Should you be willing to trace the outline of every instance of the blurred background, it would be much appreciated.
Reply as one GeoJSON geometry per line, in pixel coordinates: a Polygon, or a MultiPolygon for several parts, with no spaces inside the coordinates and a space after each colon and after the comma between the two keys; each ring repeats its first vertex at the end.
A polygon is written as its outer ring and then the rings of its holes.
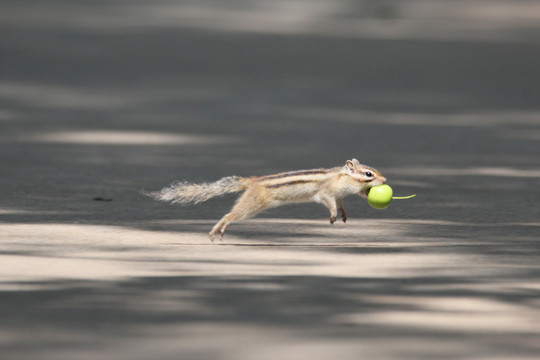
{"type": "MultiPolygon", "coordinates": [[[[34,218],[31,212],[20,218],[16,210],[40,211],[67,207],[60,218],[51,213],[47,219],[62,222],[75,213],[84,221],[112,219],[108,213],[85,212],[80,203],[99,196],[139,202],[138,190],[159,188],[174,180],[212,180],[228,175],[260,175],[286,170],[337,166],[354,157],[383,171],[391,184],[433,188],[432,177],[450,187],[460,185],[475,191],[485,187],[470,183],[473,176],[497,175],[496,190],[507,189],[515,178],[538,179],[539,106],[540,6],[537,1],[429,1],[417,0],[395,1],[310,0],[246,1],[56,1],[4,0],[0,2],[1,45],[0,132],[3,207],[12,208],[13,220],[44,221],[43,214],[34,218]]],[[[125,215],[128,221],[135,216],[152,217],[156,209],[142,215],[140,208],[125,215]]],[[[205,211],[213,219],[225,210],[219,205],[205,211]]],[[[194,213],[177,208],[182,218],[194,213]]]]}
{"type": "MultiPolygon", "coordinates": [[[[361,233],[364,219],[411,222],[406,234],[417,240],[438,244],[428,252],[490,254],[494,264],[512,264],[520,269],[502,276],[509,283],[522,279],[539,280],[537,243],[540,190],[540,4],[535,0],[331,0],[94,0],[0,0],[0,222],[7,224],[59,224],[114,225],[130,230],[160,230],[187,237],[192,232],[206,234],[210,225],[230,209],[234,195],[186,209],[153,202],[140,194],[141,190],[157,190],[175,180],[212,181],[228,175],[251,176],[293,170],[340,166],[353,157],[382,171],[397,195],[418,194],[417,198],[397,203],[384,211],[371,210],[360,197],[344,200],[353,231],[361,233]],[[475,242],[475,247],[445,248],[446,241],[475,242]]],[[[468,352],[458,352],[456,344],[432,351],[446,358],[508,356],[521,359],[539,352],[532,340],[540,331],[528,328],[523,336],[500,330],[501,337],[491,338],[485,333],[470,335],[468,352]]],[[[314,319],[339,312],[340,299],[319,297],[318,286],[308,278],[292,280],[324,310],[299,319],[296,313],[274,322],[275,311],[283,300],[273,298],[260,309],[267,317],[256,318],[252,324],[288,327],[296,322],[311,329],[314,319]]],[[[302,236],[296,222],[274,226],[248,222],[231,226],[229,235],[255,243],[263,241],[292,241],[287,236],[302,236]]],[[[314,203],[265,211],[260,218],[320,221],[322,227],[312,229],[311,236],[327,230],[327,210],[314,203]]],[[[473,296],[522,304],[531,300],[525,318],[538,309],[538,288],[532,287],[526,293],[481,291],[473,296]]],[[[39,314],[40,303],[29,301],[19,320],[9,316],[23,294],[12,293],[3,317],[10,326],[39,314]]],[[[161,281],[130,289],[140,294],[156,287],[166,291],[180,285],[199,291],[195,283],[161,281]]],[[[444,269],[456,284],[484,284],[501,278],[462,279],[458,263],[444,269]]],[[[392,287],[416,297],[416,290],[390,280],[379,288],[361,288],[384,296],[392,287]]],[[[20,349],[43,346],[30,340],[9,348],[17,359],[37,354],[20,349]]],[[[368,332],[340,328],[331,334],[366,339],[368,332]]],[[[136,326],[148,323],[129,314],[118,322],[136,326]]],[[[353,285],[321,281],[338,294],[353,285]]],[[[89,316],[83,324],[93,336],[100,323],[89,316]]],[[[306,298],[288,298],[294,309],[302,309],[306,298]]],[[[222,285],[210,284],[213,300],[221,295],[222,285]]],[[[396,331],[382,330],[376,338],[384,342],[396,331]]],[[[327,232],[316,241],[342,241],[327,232]]],[[[234,312],[226,321],[243,324],[241,316],[234,312]]],[[[463,330],[441,332],[440,342],[463,330]]],[[[118,303],[128,302],[130,297],[118,292],[118,303]]],[[[431,331],[416,330],[421,342],[431,331]]],[[[231,293],[232,301],[251,293],[231,293]]],[[[59,325],[65,331],[74,325],[68,321],[59,325]]],[[[50,358],[58,359],[55,353],[56,345],[51,345],[50,358]]],[[[108,313],[100,308],[94,311],[106,317],[108,313]]],[[[386,237],[373,237],[373,241],[388,241],[386,237]]],[[[22,251],[6,249],[4,255],[22,251]]]]}

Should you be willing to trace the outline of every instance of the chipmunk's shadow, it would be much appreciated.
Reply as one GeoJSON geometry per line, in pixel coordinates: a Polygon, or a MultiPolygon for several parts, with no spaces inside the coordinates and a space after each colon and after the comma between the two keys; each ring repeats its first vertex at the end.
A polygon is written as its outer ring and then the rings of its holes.
{"type": "MultiPolygon", "coordinates": [[[[244,240],[263,241],[286,239],[313,238],[324,238],[327,231],[333,228],[337,228],[344,225],[330,225],[326,219],[312,220],[286,219],[258,218],[235,223],[230,228],[224,236],[224,241],[216,240],[216,243],[229,243],[239,238],[244,240]]],[[[145,230],[163,231],[179,233],[194,233],[207,234],[215,222],[211,220],[169,220],[165,221],[160,221],[144,224],[145,230]]]]}

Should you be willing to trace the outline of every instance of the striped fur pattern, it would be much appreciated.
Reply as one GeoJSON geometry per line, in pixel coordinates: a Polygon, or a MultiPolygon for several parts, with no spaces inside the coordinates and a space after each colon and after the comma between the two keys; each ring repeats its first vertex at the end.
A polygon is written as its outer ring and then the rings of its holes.
{"type": "Polygon", "coordinates": [[[285,186],[318,183],[327,179],[335,174],[340,172],[342,168],[335,168],[331,169],[317,169],[288,172],[256,178],[256,182],[263,185],[267,188],[277,188],[285,186]]]}
{"type": "Polygon", "coordinates": [[[156,200],[167,201],[184,205],[189,204],[196,204],[227,193],[245,191],[236,202],[232,210],[221,219],[213,228],[209,234],[212,241],[218,232],[221,238],[229,225],[233,222],[253,217],[263,210],[286,204],[304,202],[314,202],[321,203],[330,210],[330,224],[336,222],[338,209],[344,222],[347,218],[342,200],[347,195],[355,194],[366,197],[369,189],[373,186],[382,184],[387,180],[379,171],[373,168],[359,163],[357,159],[347,160],[345,166],[328,169],[316,169],[287,172],[259,177],[242,178],[236,176],[226,177],[212,183],[195,184],[184,182],[176,182],[160,191],[148,194],[156,200]]]}

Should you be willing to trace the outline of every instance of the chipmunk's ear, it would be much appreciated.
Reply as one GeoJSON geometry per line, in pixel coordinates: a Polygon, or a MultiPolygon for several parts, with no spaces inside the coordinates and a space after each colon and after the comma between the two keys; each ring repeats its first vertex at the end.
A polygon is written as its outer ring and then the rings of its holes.
{"type": "Polygon", "coordinates": [[[357,159],[355,158],[354,157],[351,161],[356,165],[358,166],[361,165],[357,159]]]}
{"type": "Polygon", "coordinates": [[[354,160],[358,161],[355,159],[354,158],[351,162],[351,160],[347,160],[346,165],[347,170],[349,170],[351,172],[355,172],[355,167],[354,160]]]}

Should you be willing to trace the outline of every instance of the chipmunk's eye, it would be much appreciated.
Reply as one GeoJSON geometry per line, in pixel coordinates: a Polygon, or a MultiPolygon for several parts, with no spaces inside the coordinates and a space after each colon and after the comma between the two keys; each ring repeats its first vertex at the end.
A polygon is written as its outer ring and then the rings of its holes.
{"type": "Polygon", "coordinates": [[[369,171],[365,172],[366,177],[373,177],[373,173],[369,171]]]}

